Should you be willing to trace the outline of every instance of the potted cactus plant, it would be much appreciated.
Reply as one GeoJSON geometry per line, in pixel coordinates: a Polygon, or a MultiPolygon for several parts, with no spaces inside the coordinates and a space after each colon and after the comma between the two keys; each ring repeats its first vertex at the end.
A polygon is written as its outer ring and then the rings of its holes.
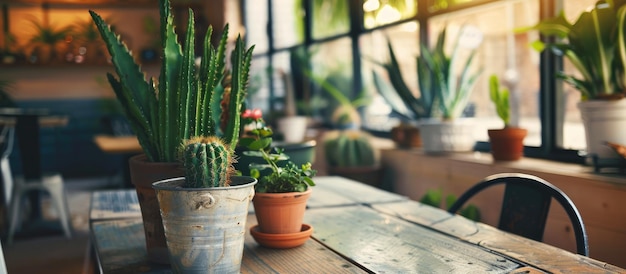
{"type": "Polygon", "coordinates": [[[360,130],[339,130],[326,133],[324,137],[324,151],[329,174],[334,175],[338,175],[374,186],[380,186],[382,178],[382,169],[377,158],[376,152],[371,142],[371,137],[366,133],[360,130]]]}
{"type": "Polygon", "coordinates": [[[380,64],[388,73],[394,92],[383,84],[383,78],[374,72],[374,79],[378,89],[394,110],[399,115],[405,120],[417,120],[422,144],[425,152],[436,154],[441,153],[467,151],[472,150],[475,142],[473,135],[473,124],[471,119],[461,119],[463,112],[468,104],[475,82],[483,69],[473,70],[472,63],[476,54],[481,41],[482,35],[476,28],[464,25],[458,33],[450,55],[445,52],[446,27],[440,32],[435,47],[431,49],[425,44],[420,45],[421,54],[417,59],[417,67],[420,96],[416,97],[403,80],[400,68],[390,42],[388,44],[390,59],[389,63],[380,64]],[[467,59],[462,60],[459,56],[463,47],[469,49],[467,59]]]}
{"type": "Polygon", "coordinates": [[[195,25],[193,11],[189,10],[187,30],[183,45],[179,44],[169,0],[159,0],[160,15],[161,59],[161,71],[158,79],[146,80],[145,75],[126,46],[103,19],[95,11],[89,11],[106,45],[118,78],[109,73],[107,77],[140,144],[144,153],[133,157],[129,160],[131,180],[137,191],[143,219],[149,261],[160,263],[169,263],[169,258],[158,203],[152,183],[161,180],[183,176],[183,172],[177,160],[178,151],[182,142],[195,136],[217,136],[223,138],[230,148],[235,148],[239,135],[242,105],[246,95],[250,63],[253,47],[246,49],[242,39],[238,38],[230,55],[230,70],[225,65],[228,31],[228,25],[225,26],[219,43],[216,47],[210,44],[213,28],[209,26],[204,39],[203,55],[198,68],[195,64],[195,25]]]}
{"type": "Polygon", "coordinates": [[[258,182],[254,177],[234,176],[233,159],[233,151],[218,136],[192,137],[184,143],[180,156],[185,172],[185,177],[167,179],[153,183],[160,206],[160,211],[163,221],[172,270],[177,273],[239,273],[242,259],[247,216],[250,201],[254,195],[254,185],[258,182]]]}
{"type": "MultiPolygon", "coordinates": [[[[257,178],[259,182],[255,187],[255,195],[253,203],[258,224],[250,229],[251,234],[260,245],[273,248],[289,248],[301,245],[309,238],[313,230],[310,225],[302,224],[307,201],[312,191],[311,187],[315,185],[312,179],[316,173],[310,162],[305,163],[298,166],[285,157],[281,148],[272,147],[273,130],[262,123],[253,123],[257,126],[250,131],[250,136],[241,139],[240,144],[249,150],[258,152],[265,163],[250,163],[250,170],[251,176],[257,178]]],[[[261,121],[262,117],[256,120],[261,121]]]]}
{"type": "Polygon", "coordinates": [[[505,87],[501,87],[497,75],[494,74],[489,77],[489,83],[490,99],[495,105],[498,116],[504,122],[504,127],[500,129],[489,129],[488,134],[491,146],[491,153],[495,161],[513,161],[518,160],[522,157],[524,147],[523,140],[527,134],[527,130],[510,124],[511,118],[509,90],[505,87]]]}

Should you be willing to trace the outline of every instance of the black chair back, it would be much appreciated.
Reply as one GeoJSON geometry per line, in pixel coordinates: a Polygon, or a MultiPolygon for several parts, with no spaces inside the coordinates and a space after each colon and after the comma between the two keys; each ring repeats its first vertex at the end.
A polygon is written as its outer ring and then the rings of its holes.
{"type": "Polygon", "coordinates": [[[538,177],[526,174],[516,173],[503,173],[493,175],[486,178],[466,191],[449,209],[449,213],[455,213],[472,197],[488,187],[504,184],[505,189],[498,228],[533,240],[542,241],[551,201],[555,199],[565,210],[572,224],[577,246],[577,253],[585,256],[589,255],[587,235],[581,215],[571,199],[562,191],[548,182],[538,177]]]}

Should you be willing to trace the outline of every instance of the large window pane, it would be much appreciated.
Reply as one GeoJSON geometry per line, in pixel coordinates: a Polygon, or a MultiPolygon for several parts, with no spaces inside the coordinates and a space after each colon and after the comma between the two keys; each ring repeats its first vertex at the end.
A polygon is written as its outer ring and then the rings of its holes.
{"type": "Polygon", "coordinates": [[[415,16],[417,11],[417,5],[416,0],[389,0],[385,1],[381,0],[363,0],[364,24],[365,28],[372,28],[384,25],[405,19],[407,19],[415,16]]]}
{"type": "Polygon", "coordinates": [[[244,5],[245,17],[245,26],[246,30],[245,35],[248,46],[255,45],[254,54],[268,52],[269,47],[266,27],[268,23],[268,0],[247,0],[244,5]]]}
{"type": "MultiPolygon", "coordinates": [[[[476,83],[470,100],[473,105],[473,114],[477,121],[475,136],[479,141],[488,141],[487,130],[491,128],[503,128],[503,123],[498,117],[494,106],[489,97],[488,77],[495,73],[499,78],[501,83],[506,85],[511,92],[512,123],[528,129],[529,133],[525,140],[525,145],[537,146],[541,144],[541,134],[538,108],[539,98],[539,84],[538,53],[532,50],[528,44],[537,37],[533,34],[514,34],[513,29],[535,24],[538,20],[537,1],[520,1],[503,1],[494,5],[473,8],[469,10],[447,14],[435,17],[430,20],[430,33],[435,34],[439,32],[444,25],[448,26],[447,46],[451,46],[459,29],[464,24],[474,25],[483,33],[483,41],[474,62],[482,67],[483,71],[476,83]]],[[[430,37],[432,43],[436,38],[430,37]]]]}
{"type": "Polygon", "coordinates": [[[348,32],[350,26],[349,1],[343,0],[314,0],[313,3],[313,23],[312,34],[314,39],[318,39],[348,32]]]}
{"type": "Polygon", "coordinates": [[[385,63],[389,62],[389,53],[387,43],[388,40],[391,44],[398,60],[404,81],[414,93],[416,97],[419,96],[416,67],[416,58],[419,54],[418,37],[418,26],[416,22],[411,22],[383,29],[369,33],[360,37],[359,44],[361,50],[362,60],[361,72],[363,77],[364,87],[372,97],[371,104],[365,109],[364,116],[364,124],[367,128],[379,130],[383,131],[387,131],[400,122],[397,119],[389,116],[391,110],[384,98],[380,96],[376,87],[373,81],[373,72],[377,73],[390,84],[389,78],[387,73],[378,63],[385,63]]]}
{"type": "Polygon", "coordinates": [[[274,47],[277,48],[283,48],[292,46],[303,42],[304,37],[303,32],[303,21],[304,15],[299,1],[289,0],[272,0],[272,31],[274,47]]]}
{"type": "Polygon", "coordinates": [[[355,98],[355,94],[353,94],[353,76],[352,72],[353,68],[351,41],[348,37],[321,44],[317,44],[311,47],[312,58],[311,62],[312,72],[314,76],[313,87],[311,94],[314,105],[310,106],[314,116],[320,119],[323,123],[329,124],[337,121],[336,111],[340,103],[338,99],[332,95],[332,91],[328,88],[324,88],[323,85],[328,85],[339,92],[342,96],[351,100],[355,98]]]}
{"type": "MultiPolygon", "coordinates": [[[[575,149],[580,150],[586,147],[585,142],[586,140],[585,133],[577,103],[581,100],[580,92],[568,84],[564,84],[563,88],[564,94],[564,109],[563,134],[564,138],[562,144],[565,149],[575,149]]],[[[569,22],[574,23],[578,18],[581,12],[594,5],[595,0],[582,0],[580,1],[564,1],[564,11],[569,22]]],[[[566,74],[570,74],[579,75],[578,71],[574,68],[568,60],[564,57],[564,70],[566,74]]]]}

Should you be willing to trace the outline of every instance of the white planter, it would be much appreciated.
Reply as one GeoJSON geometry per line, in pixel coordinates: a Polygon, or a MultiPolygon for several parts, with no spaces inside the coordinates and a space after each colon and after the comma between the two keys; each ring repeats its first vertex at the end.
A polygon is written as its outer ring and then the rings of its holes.
{"type": "Polygon", "coordinates": [[[430,119],[422,120],[419,126],[423,149],[426,153],[433,154],[456,152],[463,152],[472,151],[475,145],[474,128],[474,120],[470,118],[462,118],[449,121],[443,121],[436,119],[430,119]]]}
{"type": "Polygon", "coordinates": [[[599,159],[619,158],[621,157],[604,143],[608,141],[616,143],[626,145],[626,99],[610,101],[591,101],[579,102],[577,105],[580,111],[585,130],[586,142],[587,147],[586,152],[588,156],[597,155],[599,159]]]}
{"type": "Polygon", "coordinates": [[[303,141],[306,133],[307,125],[308,120],[306,116],[290,116],[286,117],[278,118],[277,122],[278,132],[282,133],[285,142],[290,143],[298,143],[303,141]]]}

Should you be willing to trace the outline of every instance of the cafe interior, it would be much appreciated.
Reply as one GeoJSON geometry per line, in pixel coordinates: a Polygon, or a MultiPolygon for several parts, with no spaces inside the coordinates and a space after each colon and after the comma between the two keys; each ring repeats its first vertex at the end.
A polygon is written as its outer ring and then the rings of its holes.
{"type": "MultiPolygon", "coordinates": [[[[622,127],[611,147],[605,138],[595,148],[608,157],[591,150],[589,142],[600,130],[591,131],[589,122],[582,118],[579,104],[586,96],[576,86],[558,77],[561,73],[581,75],[571,60],[552,51],[536,49],[537,42],[561,40],[531,28],[544,19],[560,15],[573,24],[582,13],[599,4],[595,0],[269,0],[170,0],[175,28],[181,41],[192,9],[195,21],[196,57],[202,55],[202,40],[209,26],[220,36],[228,23],[227,50],[232,50],[239,35],[248,48],[254,44],[244,108],[261,112],[265,123],[275,130],[277,145],[307,152],[318,177],[341,176],[369,186],[447,210],[446,199],[458,197],[490,175],[505,173],[526,174],[539,177],[557,188],[576,207],[584,223],[587,258],[626,269],[626,204],[626,132],[622,127]],[[431,151],[423,125],[425,116],[413,106],[427,100],[421,80],[420,53],[437,46],[443,36],[447,40],[440,49],[465,61],[456,62],[456,71],[468,72],[473,81],[466,95],[458,96],[457,120],[472,121],[457,138],[462,145],[431,151]],[[372,164],[354,169],[338,166],[326,146],[330,137],[347,130],[365,136],[373,154],[372,164]],[[502,128],[507,123],[526,130],[516,159],[495,160],[489,130],[502,128]],[[497,85],[510,91],[507,95],[510,121],[504,122],[491,96],[491,76],[496,76],[497,85]],[[302,118],[295,124],[284,126],[284,118],[302,118]],[[301,126],[303,133],[290,133],[301,126]],[[409,93],[395,92],[402,87],[409,93]]],[[[97,12],[126,45],[147,78],[158,82],[162,67],[161,22],[158,0],[0,0],[0,100],[2,197],[0,227],[5,268],[11,273],[105,273],[95,252],[90,215],[94,191],[132,189],[128,159],[143,152],[135,132],[106,75],[118,77],[108,49],[88,11],[97,12]]],[[[553,202],[539,241],[580,255],[576,225],[571,223],[567,212],[553,202]]],[[[503,193],[494,191],[469,200],[478,209],[480,222],[498,228],[503,193]]],[[[454,79],[447,84],[462,86],[465,79],[454,79]]],[[[626,120],[625,104],[617,115],[626,120]]],[[[210,42],[215,45],[220,41],[214,35],[210,42]]]]}

